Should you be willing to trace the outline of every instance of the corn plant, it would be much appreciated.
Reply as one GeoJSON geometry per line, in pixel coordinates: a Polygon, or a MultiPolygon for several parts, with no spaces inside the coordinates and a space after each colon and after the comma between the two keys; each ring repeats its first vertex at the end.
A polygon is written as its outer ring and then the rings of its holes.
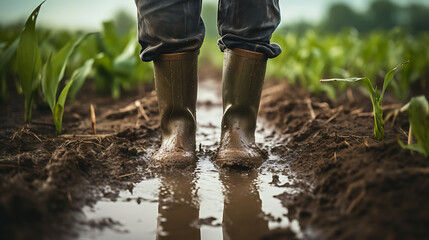
{"type": "Polygon", "coordinates": [[[97,73],[95,76],[95,83],[97,90],[102,91],[110,90],[113,97],[118,98],[120,97],[121,89],[129,89],[135,84],[150,81],[153,77],[151,64],[147,63],[143,63],[139,61],[138,54],[139,49],[137,45],[136,34],[135,29],[129,29],[128,33],[124,34],[120,34],[116,28],[113,21],[108,21],[103,23],[103,30],[101,36],[99,36],[96,47],[102,51],[97,56],[94,63],[94,67],[97,73]]]}
{"type": "Polygon", "coordinates": [[[398,142],[402,148],[412,150],[420,153],[427,157],[429,156],[429,105],[427,99],[423,96],[419,96],[411,99],[409,103],[404,106],[400,111],[408,111],[411,133],[417,140],[417,144],[413,144],[405,145],[398,138],[398,142]]]}
{"type": "Polygon", "coordinates": [[[83,81],[87,74],[92,65],[92,61],[77,70],[73,73],[72,78],[65,86],[57,99],[57,92],[59,88],[59,85],[64,76],[65,68],[70,57],[75,50],[88,34],[81,37],[73,43],[67,43],[58,53],[51,53],[43,67],[42,80],[42,88],[45,99],[49,106],[53,115],[53,118],[57,133],[61,133],[62,129],[62,121],[65,101],[69,90],[74,81],[83,81]]]}
{"type": "Polygon", "coordinates": [[[374,81],[382,78],[385,74],[379,69],[386,69],[396,64],[396,59],[412,59],[407,68],[398,72],[398,81],[392,81],[389,87],[391,92],[400,100],[406,99],[409,95],[412,88],[418,88],[423,92],[427,91],[428,84],[425,77],[429,72],[429,48],[425,47],[429,44],[429,33],[423,33],[416,35],[411,35],[397,28],[390,31],[374,31],[366,35],[361,35],[355,30],[347,29],[335,34],[326,34],[313,29],[308,30],[302,34],[291,31],[285,34],[274,33],[272,41],[280,44],[284,51],[281,55],[271,60],[267,68],[267,76],[301,85],[314,93],[325,93],[331,98],[335,98],[336,90],[343,91],[348,85],[344,83],[333,86],[319,83],[319,79],[329,76],[337,76],[341,78],[363,75],[374,81]]]}
{"type": "Polygon", "coordinates": [[[40,82],[39,74],[41,65],[41,59],[38,46],[37,35],[35,28],[36,21],[41,7],[44,2],[42,2],[31,14],[28,18],[25,24],[24,29],[21,34],[17,50],[17,58],[18,76],[23,92],[25,99],[25,114],[24,119],[27,124],[31,119],[31,115],[33,99],[40,82]]]}
{"type": "Polygon", "coordinates": [[[329,79],[325,79],[319,80],[322,82],[338,81],[345,82],[359,82],[363,84],[367,90],[370,96],[371,101],[373,106],[374,122],[374,137],[377,139],[382,139],[384,136],[384,122],[383,117],[382,102],[385,92],[395,73],[398,69],[408,62],[408,61],[399,65],[393,69],[388,72],[385,76],[382,89],[381,96],[376,87],[375,89],[372,84],[370,79],[366,77],[360,78],[351,78],[341,79],[337,78],[329,79]]]}
{"type": "Polygon", "coordinates": [[[93,63],[93,60],[88,61],[85,65],[74,72],[71,79],[65,86],[57,98],[57,94],[61,80],[63,79],[68,60],[72,54],[79,45],[89,34],[84,35],[74,42],[70,42],[64,46],[56,53],[52,52],[42,67],[42,60],[41,60],[35,27],[36,22],[41,6],[45,2],[42,2],[33,12],[28,19],[26,23],[23,31],[20,37],[17,49],[17,55],[18,75],[25,99],[25,121],[28,122],[31,120],[31,114],[33,98],[38,89],[40,82],[45,100],[48,104],[53,114],[53,120],[58,134],[62,132],[62,121],[65,101],[68,93],[73,83],[77,81],[78,85],[73,91],[74,96],[81,86],[93,63]]]}

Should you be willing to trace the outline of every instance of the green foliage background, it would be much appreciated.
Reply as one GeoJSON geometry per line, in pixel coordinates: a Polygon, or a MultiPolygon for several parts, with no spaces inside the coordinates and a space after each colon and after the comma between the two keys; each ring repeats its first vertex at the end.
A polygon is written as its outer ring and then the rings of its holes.
{"type": "MultiPolygon", "coordinates": [[[[358,12],[344,3],[332,4],[321,23],[314,24],[303,22],[281,26],[274,34],[272,40],[282,47],[283,53],[278,57],[269,61],[266,77],[301,85],[318,94],[326,94],[331,98],[335,98],[338,92],[346,89],[346,84],[321,84],[319,80],[323,78],[348,78],[365,76],[372,80],[372,85],[381,87],[385,73],[402,61],[411,61],[395,77],[387,92],[403,102],[416,94],[424,94],[429,99],[429,23],[429,7],[416,4],[401,6],[386,0],[377,0],[372,3],[366,11],[358,12]]],[[[140,47],[137,41],[137,29],[136,18],[120,10],[110,21],[103,22],[101,31],[87,37],[76,49],[69,59],[63,75],[57,80],[59,89],[70,88],[71,100],[75,99],[77,93],[87,77],[98,94],[109,94],[115,98],[137,85],[153,81],[153,64],[141,62],[139,58],[140,47]],[[83,74],[73,73],[78,68],[83,74]],[[76,85],[68,84],[76,79],[76,85]]],[[[7,101],[11,91],[29,95],[28,90],[18,81],[19,71],[16,51],[18,39],[22,31],[23,24],[0,26],[0,101],[7,101]]],[[[206,27],[206,37],[201,50],[200,63],[209,64],[221,69],[223,56],[217,45],[218,34],[216,25],[217,7],[210,2],[203,5],[202,14],[206,27]]],[[[36,26],[40,57],[42,64],[47,61],[52,52],[58,52],[67,44],[75,41],[86,32],[80,31],[71,31],[66,29],[56,30],[36,26]]],[[[61,91],[55,91],[55,96],[45,96],[37,83],[31,98],[38,106],[48,106],[48,99],[57,99],[61,91]]]]}

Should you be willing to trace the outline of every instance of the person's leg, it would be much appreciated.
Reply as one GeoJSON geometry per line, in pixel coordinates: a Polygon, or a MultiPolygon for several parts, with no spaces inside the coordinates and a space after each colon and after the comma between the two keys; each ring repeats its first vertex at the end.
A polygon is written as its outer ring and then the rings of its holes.
{"type": "Polygon", "coordinates": [[[268,58],[273,58],[277,56],[281,53],[281,48],[276,43],[270,43],[270,39],[274,31],[280,23],[280,10],[278,0],[219,0],[218,13],[218,30],[221,37],[218,42],[219,48],[223,51],[227,49],[233,49],[237,48],[255,52],[263,53],[268,58]]]}
{"type": "Polygon", "coordinates": [[[282,52],[278,44],[271,44],[270,39],[280,20],[278,0],[219,0],[218,26],[221,37],[218,43],[221,50],[224,51],[223,86],[222,90],[223,108],[221,142],[215,162],[222,167],[254,168],[260,166],[265,154],[256,146],[254,136],[259,105],[265,74],[267,58],[274,58],[282,52]]]}
{"type": "Polygon", "coordinates": [[[135,0],[138,11],[138,37],[142,48],[140,56],[143,61],[153,61],[155,76],[155,85],[160,113],[162,139],[161,146],[151,159],[152,166],[163,167],[183,168],[195,165],[196,160],[195,151],[195,139],[196,121],[195,112],[197,92],[197,59],[204,35],[204,26],[200,17],[201,9],[201,0],[135,0]]]}
{"type": "Polygon", "coordinates": [[[195,51],[200,48],[204,39],[205,30],[203,21],[201,17],[201,0],[135,0],[137,8],[138,26],[138,39],[142,48],[140,55],[141,59],[148,62],[153,60],[161,54],[168,54],[195,51]]]}

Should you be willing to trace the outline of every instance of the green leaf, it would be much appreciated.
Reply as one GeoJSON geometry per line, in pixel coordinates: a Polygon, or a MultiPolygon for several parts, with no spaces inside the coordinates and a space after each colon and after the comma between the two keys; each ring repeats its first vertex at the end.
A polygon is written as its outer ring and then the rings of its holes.
{"type": "Polygon", "coordinates": [[[113,60],[107,55],[103,53],[100,53],[95,57],[94,66],[96,73],[94,77],[95,82],[96,90],[100,92],[107,92],[107,90],[109,90],[113,89],[113,78],[115,74],[114,75],[113,68],[113,60]]]}
{"type": "Polygon", "coordinates": [[[338,81],[343,82],[359,82],[363,84],[367,90],[370,96],[371,101],[373,106],[374,120],[374,137],[377,139],[382,139],[384,136],[384,128],[383,111],[381,107],[380,95],[377,90],[373,88],[372,84],[369,78],[363,77],[365,78],[351,78],[341,79],[337,78],[329,79],[322,79],[319,81],[324,82],[338,81]]]}
{"type": "Polygon", "coordinates": [[[398,138],[397,140],[399,144],[403,149],[407,149],[409,150],[418,152],[426,157],[428,156],[428,154],[423,147],[417,144],[406,145],[398,138]]]}
{"type": "Polygon", "coordinates": [[[52,75],[54,71],[53,69],[52,58],[53,53],[51,53],[48,57],[47,61],[46,62],[43,66],[42,73],[42,82],[41,80],[42,89],[45,100],[49,105],[52,111],[55,104],[56,98],[55,100],[56,90],[52,89],[55,87],[54,78],[52,75]]]}
{"type": "Polygon", "coordinates": [[[66,85],[62,91],[60,95],[53,111],[53,115],[54,123],[56,127],[57,132],[59,135],[62,131],[62,123],[64,108],[65,102],[70,88],[73,83],[73,81],[69,81],[66,85]]]}
{"type": "Polygon", "coordinates": [[[95,58],[95,65],[98,67],[104,68],[102,69],[110,74],[113,74],[113,63],[112,59],[107,56],[107,55],[103,53],[99,53],[95,58]]]}
{"type": "Polygon", "coordinates": [[[103,41],[105,45],[103,47],[108,49],[104,49],[107,54],[110,55],[115,56],[120,54],[120,52],[123,48],[122,42],[120,37],[116,31],[113,21],[107,21],[102,23],[103,25],[103,33],[102,31],[103,37],[103,41]]]}
{"type": "Polygon", "coordinates": [[[122,52],[121,54],[116,57],[113,61],[113,69],[116,74],[123,76],[128,77],[133,74],[133,72],[136,66],[138,59],[137,55],[135,54],[135,50],[137,45],[137,41],[134,40],[136,39],[130,39],[130,40],[127,46],[122,52]]]}
{"type": "Polygon", "coordinates": [[[70,92],[70,102],[74,102],[77,92],[80,90],[84,83],[86,78],[90,72],[94,62],[94,59],[88,59],[83,66],[75,70],[73,73],[70,81],[74,82],[71,87],[70,92]]]}
{"type": "Polygon", "coordinates": [[[35,27],[36,21],[41,7],[44,2],[42,2],[31,14],[27,20],[25,24],[24,29],[21,34],[17,50],[17,57],[18,77],[24,94],[25,100],[25,121],[28,122],[31,120],[31,115],[32,99],[33,93],[37,87],[39,74],[41,63],[41,59],[39,51],[37,37],[37,33],[35,27]]]}
{"type": "Polygon", "coordinates": [[[408,111],[410,124],[412,125],[412,132],[417,140],[417,144],[424,150],[423,154],[427,157],[429,154],[429,108],[427,100],[424,96],[418,96],[420,97],[415,97],[411,99],[408,111]]]}
{"type": "Polygon", "coordinates": [[[396,71],[404,65],[410,62],[408,61],[406,61],[397,66],[393,69],[388,72],[385,76],[384,80],[383,85],[381,96],[379,100],[380,106],[383,99],[385,91],[387,88],[389,84],[393,78],[394,75],[396,71]]]}
{"type": "Polygon", "coordinates": [[[359,82],[363,84],[365,86],[369,93],[373,92],[374,90],[374,89],[371,82],[369,78],[364,77],[364,78],[341,78],[323,79],[319,80],[322,82],[330,82],[335,81],[344,82],[348,82],[352,83],[355,82],[359,82]]]}
{"type": "Polygon", "coordinates": [[[74,77],[68,82],[60,94],[57,101],[56,95],[59,85],[64,75],[65,69],[67,65],[68,60],[78,46],[89,34],[85,34],[73,43],[69,43],[64,46],[59,52],[54,55],[52,52],[44,66],[43,70],[42,83],[42,88],[45,98],[49,105],[51,109],[53,116],[54,123],[56,127],[57,133],[61,133],[62,129],[62,121],[65,101],[70,88],[75,79],[78,78],[78,74],[74,72],[74,77]]]}
{"type": "Polygon", "coordinates": [[[64,46],[59,52],[55,54],[51,54],[46,63],[43,70],[42,81],[42,88],[45,98],[51,109],[53,111],[56,104],[56,97],[59,84],[63,77],[68,60],[72,54],[78,46],[89,34],[85,34],[73,43],[69,43],[64,46]]]}

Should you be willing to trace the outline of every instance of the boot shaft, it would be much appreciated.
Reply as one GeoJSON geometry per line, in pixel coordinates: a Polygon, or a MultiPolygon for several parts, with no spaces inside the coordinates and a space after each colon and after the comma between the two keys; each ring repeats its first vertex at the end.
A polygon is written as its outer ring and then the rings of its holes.
{"type": "Polygon", "coordinates": [[[226,50],[224,55],[223,76],[222,96],[223,102],[223,110],[222,129],[238,127],[243,129],[247,133],[253,137],[256,126],[256,121],[259,108],[260,99],[265,75],[267,58],[263,54],[239,49],[226,50]]]}
{"type": "Polygon", "coordinates": [[[195,133],[195,126],[196,122],[195,111],[197,95],[197,73],[198,57],[199,51],[190,52],[173,54],[165,54],[161,55],[154,61],[155,87],[158,98],[158,102],[161,120],[161,127],[163,138],[182,128],[195,133]]]}

